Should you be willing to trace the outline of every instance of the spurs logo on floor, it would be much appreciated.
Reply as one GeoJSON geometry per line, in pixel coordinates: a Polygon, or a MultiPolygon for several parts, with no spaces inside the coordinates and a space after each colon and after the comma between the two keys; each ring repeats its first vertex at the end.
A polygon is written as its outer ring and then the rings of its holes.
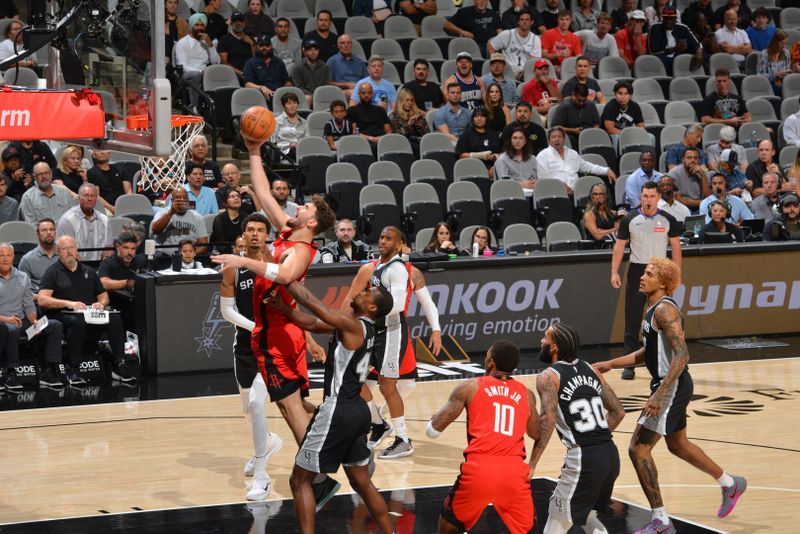
{"type": "Polygon", "coordinates": [[[202,335],[193,338],[198,344],[196,353],[205,352],[207,357],[211,358],[211,353],[216,350],[223,350],[219,343],[219,339],[222,335],[223,329],[233,327],[222,317],[219,305],[219,291],[212,294],[210,303],[202,324],[202,335]]]}
{"type": "MultiPolygon", "coordinates": [[[[718,417],[726,415],[743,415],[763,411],[764,405],[760,404],[748,399],[738,399],[728,396],[724,396],[710,397],[706,395],[696,394],[692,396],[692,402],[689,406],[688,412],[694,413],[695,415],[705,417],[718,417]]],[[[630,396],[621,397],[620,400],[626,412],[637,412],[641,411],[645,403],[650,397],[646,395],[628,395],[630,396]]]]}

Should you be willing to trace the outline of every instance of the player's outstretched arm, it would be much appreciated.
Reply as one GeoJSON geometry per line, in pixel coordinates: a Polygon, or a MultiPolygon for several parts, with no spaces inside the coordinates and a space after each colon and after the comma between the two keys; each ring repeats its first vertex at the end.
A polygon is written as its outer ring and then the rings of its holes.
{"type": "Polygon", "coordinates": [[[351,283],[350,289],[342,302],[340,309],[347,311],[350,310],[350,306],[355,296],[369,286],[371,276],[374,271],[374,265],[371,263],[366,263],[359,268],[356,275],[351,283]]]}
{"type": "Polygon", "coordinates": [[[539,394],[541,402],[541,414],[539,417],[539,437],[535,439],[534,446],[531,451],[529,462],[531,469],[531,474],[538,463],[550,439],[556,423],[557,395],[559,378],[554,373],[546,370],[537,376],[537,390],[539,394]]]}
{"type": "Polygon", "coordinates": [[[244,142],[249,152],[250,162],[250,175],[253,193],[255,197],[261,205],[271,224],[280,231],[286,226],[286,222],[289,218],[271,194],[269,182],[263,167],[263,163],[261,155],[261,143],[250,141],[244,137],[244,142]]]}
{"type": "Polygon", "coordinates": [[[429,341],[428,346],[434,356],[438,356],[441,350],[442,343],[441,338],[441,328],[439,322],[439,314],[438,309],[434,303],[426,286],[426,282],[421,272],[417,268],[412,266],[412,284],[414,289],[414,293],[421,306],[432,331],[429,341]]]}
{"type": "Polygon", "coordinates": [[[287,257],[279,264],[271,262],[266,262],[232,254],[223,254],[210,257],[212,262],[218,264],[223,264],[222,272],[235,268],[245,268],[250,270],[280,284],[288,284],[302,276],[308,263],[310,253],[305,246],[298,244],[293,247],[287,257]]]}
{"type": "Polygon", "coordinates": [[[442,432],[454,421],[457,419],[473,396],[478,387],[478,383],[477,379],[470,379],[454,388],[448,400],[445,404],[429,421],[426,433],[431,439],[435,439],[442,432]]]}
{"type": "Polygon", "coordinates": [[[613,369],[635,366],[644,363],[645,353],[644,348],[642,347],[636,351],[627,355],[605,361],[592,364],[592,366],[597,373],[605,373],[613,369]]]}
{"type": "Polygon", "coordinates": [[[602,385],[601,398],[604,406],[608,413],[607,420],[609,430],[613,432],[616,429],[623,419],[625,415],[624,409],[616,394],[610,386],[604,379],[601,373],[596,373],[602,385]]]}
{"type": "Polygon", "coordinates": [[[273,308],[285,314],[290,321],[297,326],[307,332],[320,333],[331,333],[335,330],[332,326],[311,315],[302,312],[285,304],[278,294],[269,299],[268,305],[273,308]]]}
{"type": "Polygon", "coordinates": [[[295,281],[286,287],[290,294],[302,305],[307,308],[322,321],[335,328],[340,331],[342,344],[349,350],[354,350],[360,347],[363,342],[364,337],[361,322],[351,314],[343,311],[334,309],[327,306],[316,297],[303,285],[295,281]]]}

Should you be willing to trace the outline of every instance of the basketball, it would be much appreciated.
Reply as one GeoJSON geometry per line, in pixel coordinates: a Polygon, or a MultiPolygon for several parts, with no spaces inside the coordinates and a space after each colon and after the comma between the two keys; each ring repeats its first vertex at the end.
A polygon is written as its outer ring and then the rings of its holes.
{"type": "Polygon", "coordinates": [[[276,125],[273,113],[265,107],[261,106],[253,106],[248,109],[241,115],[240,126],[240,132],[243,137],[254,142],[262,142],[267,140],[274,132],[276,125]]]}

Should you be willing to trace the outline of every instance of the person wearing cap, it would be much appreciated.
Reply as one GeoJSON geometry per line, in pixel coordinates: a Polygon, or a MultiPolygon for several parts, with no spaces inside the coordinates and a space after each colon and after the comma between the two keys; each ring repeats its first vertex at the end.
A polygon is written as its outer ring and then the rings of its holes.
{"type": "Polygon", "coordinates": [[[797,194],[793,193],[788,193],[782,197],[779,203],[780,211],[781,212],[779,216],[769,221],[765,227],[763,235],[763,240],[769,241],[800,240],[800,200],[797,194]]]}
{"type": "Polygon", "coordinates": [[[568,57],[580,56],[582,52],[582,47],[580,39],[573,33],[569,30],[572,20],[572,13],[568,10],[561,10],[558,16],[558,23],[557,27],[547,30],[542,36],[541,42],[542,50],[542,56],[552,62],[556,70],[556,74],[560,75],[560,70],[561,62],[568,57]]]}
{"type": "Polygon", "coordinates": [[[337,34],[331,31],[332,21],[333,17],[331,12],[325,8],[318,11],[316,19],[316,28],[303,36],[303,39],[314,39],[319,45],[319,60],[325,62],[337,53],[337,34]]]}
{"type": "Polygon", "coordinates": [[[597,18],[597,27],[592,31],[586,31],[582,32],[583,38],[583,55],[588,58],[590,62],[593,66],[597,66],[603,57],[616,57],[620,56],[615,37],[609,33],[612,27],[613,22],[610,16],[604,13],[600,13],[597,18]]]}
{"type": "Polygon", "coordinates": [[[518,27],[514,29],[504,30],[487,43],[487,52],[490,56],[494,56],[495,52],[502,52],[507,62],[519,82],[523,79],[524,66],[527,60],[531,58],[541,57],[541,40],[531,29],[533,22],[533,16],[529,9],[523,9],[518,16],[518,27]]]}
{"type": "Polygon", "coordinates": [[[517,83],[513,80],[505,78],[506,58],[502,53],[495,52],[490,55],[490,68],[488,73],[481,77],[485,87],[489,87],[492,84],[497,84],[501,89],[505,105],[511,107],[519,100],[517,94],[517,83]]]}
{"type": "Polygon", "coordinates": [[[697,26],[700,15],[704,16],[710,25],[714,18],[714,12],[711,0],[695,0],[684,9],[681,15],[680,19],[683,24],[690,28],[696,28],[697,26]]]}
{"type": "Polygon", "coordinates": [[[561,101],[562,97],[556,80],[550,76],[550,65],[548,61],[541,59],[534,63],[534,77],[523,85],[521,95],[521,100],[530,104],[540,116],[540,121],[542,125],[547,125],[547,115],[550,109],[561,101]]]}
{"type": "Polygon", "coordinates": [[[651,25],[648,35],[648,49],[652,55],[657,56],[664,64],[668,75],[672,76],[672,66],[675,56],[686,53],[695,55],[695,62],[701,65],[703,61],[703,51],[698,40],[688,27],[677,22],[677,11],[671,7],[664,7],[661,13],[662,22],[651,25]]]}
{"type": "Polygon", "coordinates": [[[743,66],[746,55],[753,51],[748,34],[744,30],[737,28],[738,18],[736,10],[730,9],[724,13],[724,25],[715,32],[715,36],[722,51],[732,55],[734,59],[738,62],[740,67],[743,66]]]}
{"type": "Polygon", "coordinates": [[[565,100],[571,96],[578,85],[585,85],[588,91],[588,97],[590,101],[601,104],[605,104],[607,100],[598,82],[591,75],[592,70],[590,60],[585,56],[580,55],[575,62],[575,75],[566,81],[561,88],[561,94],[565,100]]]}
{"type": "Polygon", "coordinates": [[[305,96],[309,110],[312,109],[313,92],[320,86],[326,85],[329,78],[329,70],[327,64],[318,60],[319,52],[319,45],[317,41],[308,37],[303,42],[302,47],[304,59],[302,63],[295,66],[292,72],[291,79],[292,84],[302,90],[305,96]]]}
{"type": "Polygon", "coordinates": [[[265,11],[265,0],[247,0],[248,9],[245,13],[245,25],[244,32],[254,39],[260,35],[266,35],[271,36],[275,34],[275,26],[273,20],[265,11]]]}
{"type": "Polygon", "coordinates": [[[563,182],[569,195],[573,195],[573,189],[578,178],[578,172],[599,176],[606,176],[611,183],[616,182],[617,176],[611,168],[594,164],[584,159],[574,150],[565,146],[566,135],[563,128],[556,126],[549,129],[547,135],[549,146],[536,155],[537,165],[537,179],[557,179],[563,182]]]}
{"type": "Polygon", "coordinates": [[[533,17],[533,22],[532,27],[538,35],[541,35],[547,28],[541,14],[536,8],[529,6],[526,0],[512,0],[509,8],[501,14],[501,25],[503,30],[518,28],[518,17],[522,10],[526,9],[530,11],[533,17]]]}
{"type": "Polygon", "coordinates": [[[3,169],[0,175],[0,181],[6,182],[6,190],[4,194],[18,202],[26,190],[32,185],[33,181],[31,174],[25,171],[22,165],[22,159],[18,149],[11,144],[2,151],[2,165],[3,169]]]}
{"type": "Polygon", "coordinates": [[[461,106],[470,110],[483,105],[483,95],[485,91],[485,84],[483,80],[474,74],[472,57],[467,51],[462,51],[457,54],[456,59],[456,72],[443,81],[442,88],[446,98],[448,95],[448,91],[447,87],[451,84],[456,83],[461,88],[461,106]]]}
{"type": "MultiPolygon", "coordinates": [[[[644,11],[649,27],[657,23],[663,22],[663,9],[667,7],[673,2],[670,0],[654,0],[654,5],[645,7],[644,11]]],[[[680,10],[675,10],[677,18],[680,18],[680,10]]]]}
{"type": "Polygon", "coordinates": [[[303,55],[301,50],[302,44],[300,40],[290,34],[291,25],[288,19],[281,17],[275,21],[276,34],[271,39],[273,50],[273,55],[283,61],[288,71],[291,73],[293,66],[302,64],[303,55]]]}
{"type": "Polygon", "coordinates": [[[428,80],[429,70],[430,66],[427,60],[423,58],[418,58],[413,61],[413,75],[414,79],[405,83],[402,87],[412,92],[417,106],[422,110],[427,111],[438,108],[445,103],[440,84],[428,80]]]}
{"type": "Polygon", "coordinates": [[[736,130],[730,126],[724,126],[719,133],[719,138],[717,142],[707,146],[705,149],[706,161],[706,165],[709,170],[717,170],[719,162],[722,158],[722,153],[727,149],[733,150],[737,154],[738,160],[738,167],[743,173],[747,171],[748,164],[746,152],[743,146],[735,143],[736,137],[736,130]]]}
{"type": "Polygon", "coordinates": [[[617,8],[611,11],[610,15],[612,19],[612,28],[611,33],[615,34],[619,31],[625,28],[631,16],[637,9],[638,0],[622,0],[621,5],[617,8]]]}
{"type": "Polygon", "coordinates": [[[202,0],[203,7],[200,12],[206,15],[207,19],[206,28],[206,32],[213,41],[218,41],[224,35],[228,33],[228,24],[224,17],[217,12],[221,6],[221,2],[226,0],[202,0]]]}
{"type": "MultiPolygon", "coordinates": [[[[489,40],[501,32],[502,23],[499,14],[489,7],[489,0],[475,0],[474,5],[460,8],[455,14],[445,20],[444,30],[451,35],[473,39],[478,45],[482,54],[486,57],[486,46],[489,40]]],[[[445,87],[448,82],[442,82],[445,87]]]]}
{"type": "Polygon", "coordinates": [[[720,123],[737,128],[743,124],[751,122],[752,118],[744,100],[737,94],[730,92],[731,77],[728,69],[720,68],[714,74],[714,92],[707,94],[701,105],[701,123],[706,124],[720,123]]]}
{"type": "Polygon", "coordinates": [[[290,85],[288,72],[283,61],[273,55],[272,45],[270,36],[264,34],[255,38],[258,51],[257,56],[248,60],[243,70],[243,76],[246,87],[258,89],[270,103],[274,93],[279,87],[290,85]]]}
{"type": "Polygon", "coordinates": [[[207,66],[220,63],[220,57],[210,37],[206,31],[207,16],[202,13],[196,13],[189,18],[190,33],[178,41],[175,46],[174,51],[176,65],[183,67],[183,78],[194,90],[190,88],[188,93],[191,110],[196,114],[200,91],[202,91],[202,79],[203,73],[207,66]]]}
{"type": "MultiPolygon", "coordinates": [[[[751,26],[752,12],[743,0],[728,0],[727,3],[721,6],[714,11],[714,17],[708,22],[713,24],[714,29],[717,30],[725,25],[725,13],[732,9],[736,12],[738,20],[738,27],[743,30],[747,29],[751,26]]],[[[788,4],[784,3],[785,8],[788,4]]]]}
{"type": "Polygon", "coordinates": [[[244,33],[244,14],[238,11],[231,14],[230,25],[230,32],[220,37],[217,46],[217,51],[220,57],[220,64],[226,64],[233,68],[240,80],[240,84],[244,82],[242,79],[244,64],[254,55],[255,43],[252,37],[244,33]]]}
{"type": "MultiPolygon", "coordinates": [[[[728,175],[722,172],[718,172],[711,176],[711,194],[704,199],[700,204],[699,209],[699,214],[705,216],[706,223],[711,222],[711,217],[709,209],[712,202],[718,201],[729,206],[727,221],[740,226],[743,220],[753,219],[754,217],[752,213],[743,200],[738,196],[731,194],[729,190],[728,175]]],[[[728,165],[728,162],[723,161],[720,166],[728,165]]]]}
{"type": "Polygon", "coordinates": [[[552,126],[561,126],[563,130],[569,137],[571,146],[578,147],[580,134],[583,130],[600,127],[600,116],[596,105],[588,99],[589,93],[587,86],[583,84],[578,84],[572,93],[570,98],[565,98],[556,111],[552,122],[552,126]]]}
{"type": "MultiPolygon", "coordinates": [[[[384,66],[384,62],[383,58],[377,55],[373,55],[369,58],[368,65],[368,69],[369,75],[356,83],[356,87],[360,88],[363,83],[367,83],[372,86],[372,103],[384,109],[387,114],[393,109],[397,96],[396,89],[392,83],[382,78],[384,66]]],[[[361,97],[359,93],[358,99],[352,96],[350,100],[350,106],[358,105],[361,97]]]]}
{"type": "Polygon", "coordinates": [[[720,154],[716,170],[711,172],[712,180],[715,173],[720,173],[725,175],[729,194],[741,197],[748,204],[752,199],[751,192],[753,185],[752,181],[748,180],[745,174],[738,166],[738,153],[731,148],[725,148],[720,154]]]}
{"type": "Polygon", "coordinates": [[[646,18],[642,10],[634,10],[630,14],[625,26],[617,32],[614,36],[617,46],[619,55],[625,60],[631,70],[637,57],[647,54],[647,47],[646,36],[644,29],[646,22],[646,18]]]}
{"type": "Polygon", "coordinates": [[[329,68],[330,84],[340,88],[344,91],[346,99],[350,99],[358,81],[369,76],[367,64],[364,60],[353,55],[353,40],[351,36],[343,33],[337,40],[338,52],[326,61],[329,68]]]}
{"type": "Polygon", "coordinates": [[[21,161],[21,165],[25,172],[32,175],[34,165],[39,162],[45,162],[52,168],[57,167],[57,162],[51,148],[46,142],[38,140],[23,140],[19,141],[11,141],[8,146],[13,147],[18,151],[21,161]]]}

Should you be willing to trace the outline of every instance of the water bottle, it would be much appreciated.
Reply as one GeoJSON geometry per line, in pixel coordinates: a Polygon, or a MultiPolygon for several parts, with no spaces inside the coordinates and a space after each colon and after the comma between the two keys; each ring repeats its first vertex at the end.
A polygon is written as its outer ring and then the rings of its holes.
{"type": "Polygon", "coordinates": [[[472,248],[472,256],[475,257],[479,257],[479,246],[477,243],[473,243],[472,248]]]}
{"type": "Polygon", "coordinates": [[[752,130],[750,136],[750,147],[755,148],[757,147],[758,142],[756,138],[756,134],[755,130],[752,130]]]}

